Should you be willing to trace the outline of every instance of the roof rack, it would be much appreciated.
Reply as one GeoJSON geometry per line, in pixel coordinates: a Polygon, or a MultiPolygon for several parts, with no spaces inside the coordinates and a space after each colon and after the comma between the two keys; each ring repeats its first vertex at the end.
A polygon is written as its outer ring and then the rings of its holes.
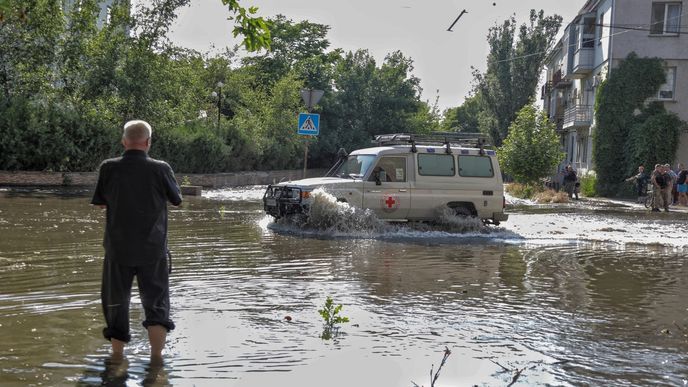
{"type": "Polygon", "coordinates": [[[484,134],[478,133],[442,132],[433,132],[426,134],[399,133],[375,135],[373,142],[378,146],[411,144],[411,152],[417,152],[416,145],[444,145],[446,148],[446,153],[451,153],[451,146],[475,147],[482,150],[486,147],[490,146],[487,141],[488,137],[484,134]]]}

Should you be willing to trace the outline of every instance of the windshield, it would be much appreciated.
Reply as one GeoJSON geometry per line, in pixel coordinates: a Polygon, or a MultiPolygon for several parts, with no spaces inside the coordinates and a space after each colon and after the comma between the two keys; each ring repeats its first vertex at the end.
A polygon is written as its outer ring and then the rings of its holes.
{"type": "Polygon", "coordinates": [[[345,178],[362,178],[375,161],[376,156],[372,155],[356,155],[354,156],[348,156],[347,160],[341,164],[335,172],[334,176],[345,178]]]}

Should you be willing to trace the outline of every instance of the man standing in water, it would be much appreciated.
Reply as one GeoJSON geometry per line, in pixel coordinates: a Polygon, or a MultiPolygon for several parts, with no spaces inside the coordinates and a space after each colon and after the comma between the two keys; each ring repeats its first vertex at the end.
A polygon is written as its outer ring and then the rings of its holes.
{"type": "Polygon", "coordinates": [[[167,201],[177,206],[182,200],[179,188],[171,168],[167,163],[150,158],[147,154],[151,145],[152,128],[146,121],[128,121],[124,126],[122,141],[125,151],[121,157],[106,160],[100,165],[97,185],[91,203],[107,209],[104,241],[105,255],[102,280],[101,298],[106,324],[103,334],[105,338],[111,341],[113,356],[122,356],[125,344],[130,340],[129,321],[129,306],[133,279],[136,275],[141,300],[145,313],[143,325],[147,329],[151,348],[151,360],[160,360],[167,333],[175,327],[170,317],[169,288],[169,268],[167,258],[167,201]]]}

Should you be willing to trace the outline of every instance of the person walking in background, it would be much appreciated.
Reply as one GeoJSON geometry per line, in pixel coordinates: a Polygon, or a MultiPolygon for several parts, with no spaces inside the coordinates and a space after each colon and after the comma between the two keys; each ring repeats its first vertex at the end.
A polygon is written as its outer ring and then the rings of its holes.
{"type": "Polygon", "coordinates": [[[106,324],[102,335],[111,342],[113,356],[123,356],[124,345],[130,341],[129,307],[133,278],[136,277],[141,301],[145,312],[143,326],[147,329],[151,350],[151,361],[161,361],[167,333],[175,327],[170,317],[168,256],[167,245],[167,202],[177,206],[183,201],[172,168],[165,162],[150,158],[148,154],[151,144],[152,128],[147,122],[138,120],[127,122],[124,126],[122,141],[125,151],[121,157],[105,160],[100,165],[96,188],[91,203],[106,209],[106,217],[104,241],[105,256],[103,268],[101,294],[102,307],[106,324]]]}
{"type": "Polygon", "coordinates": [[[682,206],[688,206],[688,178],[687,180],[688,171],[685,165],[679,162],[679,171],[677,179],[678,204],[682,206]]]}
{"type": "Polygon", "coordinates": [[[667,187],[663,193],[665,201],[665,211],[669,212],[667,207],[674,204],[673,195],[674,188],[676,184],[677,179],[677,175],[671,168],[670,164],[664,164],[663,169],[663,173],[667,182],[667,187]]]}
{"type": "Polygon", "coordinates": [[[637,194],[638,198],[637,200],[639,204],[642,200],[642,198],[646,196],[647,187],[649,176],[645,173],[643,164],[638,167],[638,173],[624,180],[630,182],[636,182],[637,194]]]}
{"type": "MultiPolygon", "coordinates": [[[[565,191],[568,195],[569,199],[572,199],[574,195],[575,185],[577,180],[577,176],[575,171],[570,164],[565,167],[563,181],[565,191]]],[[[578,199],[577,194],[576,195],[576,199],[578,199]]]]}
{"type": "Polygon", "coordinates": [[[668,172],[669,167],[666,165],[657,164],[657,174],[654,179],[656,183],[655,188],[658,191],[654,198],[657,200],[657,204],[653,206],[653,211],[659,211],[659,207],[664,208],[665,212],[669,212],[669,206],[671,203],[671,197],[672,181],[671,177],[668,172]]]}
{"type": "Polygon", "coordinates": [[[676,171],[676,172],[672,170],[670,164],[665,164],[664,167],[667,172],[672,180],[670,193],[670,197],[671,199],[670,204],[673,205],[677,204],[678,201],[677,186],[678,171],[676,171]]]}
{"type": "Polygon", "coordinates": [[[653,212],[658,212],[661,210],[659,208],[664,206],[663,196],[662,193],[662,189],[666,187],[667,183],[664,178],[663,171],[663,166],[660,164],[656,164],[654,169],[651,175],[651,182],[653,186],[653,196],[651,205],[653,212]]]}

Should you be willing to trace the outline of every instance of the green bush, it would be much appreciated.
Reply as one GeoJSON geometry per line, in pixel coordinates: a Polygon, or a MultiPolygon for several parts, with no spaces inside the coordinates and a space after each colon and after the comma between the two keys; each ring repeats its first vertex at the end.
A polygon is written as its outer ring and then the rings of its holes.
{"type": "Polygon", "coordinates": [[[119,132],[108,118],[107,114],[100,114],[94,109],[86,109],[66,103],[48,100],[17,98],[0,104],[0,169],[9,170],[39,170],[72,171],[95,170],[101,161],[105,158],[113,156],[113,151],[118,144],[119,132]]]}
{"type": "Polygon", "coordinates": [[[580,177],[580,192],[583,196],[588,197],[596,197],[597,195],[596,187],[597,183],[597,178],[595,172],[589,172],[584,175],[580,177]]]}
{"type": "Polygon", "coordinates": [[[153,145],[151,149],[151,156],[167,161],[177,173],[209,173],[224,172],[228,170],[231,148],[226,145],[222,139],[218,137],[216,128],[207,126],[200,122],[193,122],[170,129],[162,128],[154,132],[153,145]]]}

